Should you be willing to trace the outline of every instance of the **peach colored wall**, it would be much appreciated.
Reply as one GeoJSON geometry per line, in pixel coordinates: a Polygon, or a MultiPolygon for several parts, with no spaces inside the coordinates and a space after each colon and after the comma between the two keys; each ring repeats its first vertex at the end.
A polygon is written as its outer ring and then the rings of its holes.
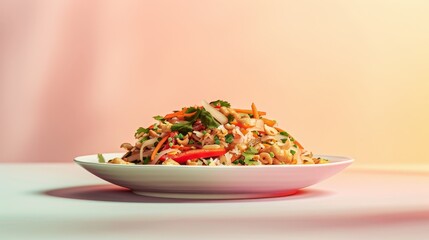
{"type": "Polygon", "coordinates": [[[419,163],[428,162],[426,153],[429,131],[429,1],[383,1],[379,0],[321,1],[90,1],[83,0],[55,1],[22,1],[2,0],[0,6],[0,162],[42,161],[69,162],[76,155],[117,151],[121,142],[131,140],[136,128],[151,123],[151,117],[184,106],[196,104],[203,100],[224,99],[239,107],[247,107],[253,101],[293,134],[309,149],[319,153],[354,156],[359,164],[401,162],[419,163]]]}

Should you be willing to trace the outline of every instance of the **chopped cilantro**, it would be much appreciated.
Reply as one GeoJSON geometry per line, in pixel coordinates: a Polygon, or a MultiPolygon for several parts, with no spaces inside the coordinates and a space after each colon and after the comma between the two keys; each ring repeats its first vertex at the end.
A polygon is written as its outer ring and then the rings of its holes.
{"type": "Polygon", "coordinates": [[[288,139],[281,139],[281,140],[284,144],[287,140],[288,139]]]}
{"type": "Polygon", "coordinates": [[[220,144],[220,140],[218,136],[216,134],[214,137],[214,143],[219,145],[220,144]]]}
{"type": "Polygon", "coordinates": [[[230,133],[226,135],[225,138],[226,143],[232,143],[234,139],[234,135],[230,133]]]}
{"type": "Polygon", "coordinates": [[[231,106],[229,102],[221,100],[215,100],[217,101],[213,101],[209,103],[215,106],[215,107],[219,107],[223,106],[225,107],[229,107],[231,106]]]}
{"type": "Polygon", "coordinates": [[[183,140],[184,137],[182,133],[178,133],[180,134],[176,135],[176,138],[180,138],[178,139],[183,140]]]}
{"type": "Polygon", "coordinates": [[[170,142],[169,145],[169,147],[172,147],[173,146],[173,142],[170,142]]]}
{"type": "Polygon", "coordinates": [[[271,158],[275,157],[275,154],[273,152],[269,152],[270,157],[273,157],[271,158]]]}
{"type": "Polygon", "coordinates": [[[155,120],[161,121],[165,121],[165,119],[161,116],[158,115],[153,117],[155,120]]]}
{"type": "Polygon", "coordinates": [[[143,164],[148,164],[150,161],[151,160],[150,157],[143,157],[143,164]]]}
{"type": "Polygon", "coordinates": [[[194,144],[195,143],[193,139],[191,139],[190,141],[189,139],[189,144],[194,144]]]}
{"type": "Polygon", "coordinates": [[[196,113],[189,117],[186,117],[185,119],[193,124],[197,119],[200,119],[202,124],[206,127],[209,128],[216,128],[220,125],[213,117],[210,113],[203,108],[203,109],[192,107],[191,107],[186,110],[186,113],[191,113],[195,112],[196,113]]]}
{"type": "Polygon", "coordinates": [[[141,143],[142,143],[149,139],[149,138],[150,137],[146,136],[139,140],[140,142],[141,143]]]}
{"type": "Polygon", "coordinates": [[[207,134],[207,131],[204,130],[202,133],[203,135],[207,134]]]}
{"type": "Polygon", "coordinates": [[[204,125],[208,128],[216,128],[220,125],[213,117],[209,112],[204,109],[201,109],[200,115],[199,117],[203,125],[204,125]]]}
{"type": "Polygon", "coordinates": [[[230,122],[234,121],[235,118],[234,117],[232,114],[230,114],[227,116],[228,122],[228,123],[232,123],[230,122]]]}
{"type": "Polygon", "coordinates": [[[287,137],[290,135],[286,132],[284,131],[279,133],[281,134],[279,135],[282,135],[287,137]]]}
{"type": "Polygon", "coordinates": [[[236,165],[240,164],[245,165],[246,164],[243,159],[242,157],[238,159],[232,162],[232,163],[236,165]]]}
{"type": "Polygon", "coordinates": [[[294,144],[293,147],[298,148],[296,144],[294,144]]]}
{"type": "Polygon", "coordinates": [[[250,118],[253,118],[255,116],[252,114],[248,114],[250,118]]]}
{"type": "Polygon", "coordinates": [[[296,151],[292,150],[290,150],[290,153],[293,155],[297,154],[296,153],[296,151]]]}
{"type": "Polygon", "coordinates": [[[142,133],[148,133],[149,131],[149,129],[141,127],[137,129],[135,135],[136,136],[142,133]]]}
{"type": "Polygon", "coordinates": [[[182,123],[177,123],[172,125],[171,128],[172,131],[178,131],[179,133],[186,134],[193,131],[192,124],[189,122],[180,122],[182,123]]]}

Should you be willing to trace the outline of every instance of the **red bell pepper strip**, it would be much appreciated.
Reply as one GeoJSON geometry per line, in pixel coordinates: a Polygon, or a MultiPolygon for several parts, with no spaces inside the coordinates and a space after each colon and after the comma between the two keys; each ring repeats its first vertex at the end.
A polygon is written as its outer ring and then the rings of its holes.
{"type": "Polygon", "coordinates": [[[180,164],[185,164],[187,160],[192,159],[204,158],[213,157],[217,157],[225,154],[227,149],[223,148],[218,148],[220,149],[201,149],[191,150],[175,155],[168,155],[170,156],[165,155],[160,158],[160,161],[164,161],[168,158],[172,159],[180,164]]]}

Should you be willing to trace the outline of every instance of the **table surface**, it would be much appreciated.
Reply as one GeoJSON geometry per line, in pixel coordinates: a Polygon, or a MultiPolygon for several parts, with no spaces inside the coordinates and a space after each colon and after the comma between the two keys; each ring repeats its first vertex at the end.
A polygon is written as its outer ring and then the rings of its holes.
{"type": "Polygon", "coordinates": [[[313,186],[304,189],[292,196],[264,199],[236,200],[185,200],[150,198],[136,195],[125,189],[106,183],[74,164],[41,164],[0,164],[1,195],[0,216],[0,239],[206,239],[284,239],[289,238],[316,239],[425,239],[429,233],[429,166],[413,166],[384,169],[377,168],[351,167],[331,178],[313,186]]]}

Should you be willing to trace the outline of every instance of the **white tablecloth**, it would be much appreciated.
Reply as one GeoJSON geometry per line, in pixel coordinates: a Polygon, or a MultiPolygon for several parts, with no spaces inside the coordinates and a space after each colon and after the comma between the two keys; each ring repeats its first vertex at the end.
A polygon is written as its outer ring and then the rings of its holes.
{"type": "Polygon", "coordinates": [[[410,166],[404,170],[368,168],[350,168],[323,182],[303,190],[293,196],[265,199],[239,200],[184,200],[149,198],[135,195],[129,191],[104,182],[74,164],[0,164],[1,195],[0,216],[0,239],[155,239],[313,239],[426,239],[429,233],[429,170],[410,166]]]}

